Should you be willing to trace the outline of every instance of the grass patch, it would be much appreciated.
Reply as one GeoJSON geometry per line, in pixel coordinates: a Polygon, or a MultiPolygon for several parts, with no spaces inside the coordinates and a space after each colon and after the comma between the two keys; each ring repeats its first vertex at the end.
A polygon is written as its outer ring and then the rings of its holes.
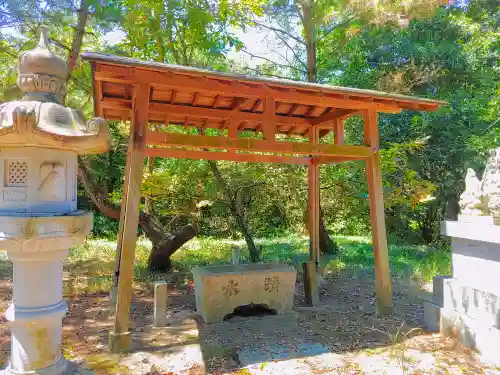
{"type": "MultiPolygon", "coordinates": [[[[389,245],[389,261],[392,272],[399,273],[409,276],[423,282],[430,282],[435,275],[446,275],[451,273],[451,253],[449,248],[438,248],[422,245],[389,245]]],[[[334,261],[337,266],[339,262],[346,267],[353,268],[368,268],[373,267],[374,261],[373,251],[371,243],[371,239],[363,237],[335,237],[341,248],[340,254],[334,261]]]]}
{"type": "MultiPolygon", "coordinates": [[[[202,237],[193,239],[173,255],[172,260],[174,268],[182,270],[189,271],[193,266],[198,265],[219,264],[230,263],[232,254],[231,246],[237,246],[242,249],[241,258],[244,262],[248,262],[248,254],[246,251],[246,245],[244,240],[237,241],[233,240],[208,237],[202,237]]],[[[262,247],[262,258],[264,262],[278,261],[293,265],[298,265],[308,258],[308,238],[294,235],[272,239],[255,239],[256,245],[262,247]]]]}
{"type": "MultiPolygon", "coordinates": [[[[65,288],[66,295],[77,294],[82,291],[91,292],[108,291],[111,286],[115,260],[116,242],[99,239],[90,239],[81,246],[70,250],[66,268],[71,277],[68,278],[65,288]]],[[[389,245],[389,258],[392,272],[403,274],[426,283],[439,274],[445,275],[450,273],[451,256],[449,248],[437,248],[421,245],[395,245],[389,245]]],[[[240,246],[243,262],[249,262],[245,242],[209,237],[197,237],[189,242],[172,256],[174,271],[168,278],[180,283],[187,282],[192,267],[197,265],[222,264],[231,262],[231,246],[240,246]]],[[[373,268],[374,260],[371,239],[367,237],[334,236],[340,247],[339,256],[326,256],[323,261],[327,271],[337,272],[347,268],[373,268]]],[[[289,264],[300,270],[300,264],[308,259],[308,237],[295,234],[270,239],[257,239],[256,244],[262,248],[262,258],[264,262],[277,261],[289,264]]],[[[152,244],[144,238],[140,238],[136,247],[135,282],[148,284],[155,280],[167,278],[166,274],[151,274],[147,268],[147,261],[152,244]]]]}

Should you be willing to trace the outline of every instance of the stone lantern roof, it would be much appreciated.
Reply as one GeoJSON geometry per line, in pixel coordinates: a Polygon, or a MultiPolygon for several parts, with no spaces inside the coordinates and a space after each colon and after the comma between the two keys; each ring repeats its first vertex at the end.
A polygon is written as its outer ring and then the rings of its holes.
{"type": "Polygon", "coordinates": [[[38,45],[35,49],[22,53],[19,60],[19,76],[17,82],[18,87],[23,91],[24,96],[21,100],[4,103],[0,105],[0,147],[25,147],[29,146],[73,151],[79,154],[86,154],[106,152],[109,148],[109,132],[105,120],[101,118],[93,118],[86,122],[80,111],[69,108],[62,105],[62,97],[66,94],[67,68],[65,61],[50,50],[48,43],[47,28],[42,27],[38,45]]]}

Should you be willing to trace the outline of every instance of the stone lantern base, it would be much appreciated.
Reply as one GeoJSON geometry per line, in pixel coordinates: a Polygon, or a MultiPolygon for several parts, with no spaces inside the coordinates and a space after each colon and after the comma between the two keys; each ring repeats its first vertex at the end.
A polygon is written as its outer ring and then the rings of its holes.
{"type": "Polygon", "coordinates": [[[62,319],[67,311],[67,303],[62,299],[63,261],[67,255],[67,249],[82,244],[92,225],[92,213],[76,211],[69,214],[57,216],[12,214],[11,216],[0,216],[0,248],[5,249],[13,263],[13,299],[5,315],[12,332],[10,361],[8,367],[0,373],[4,375],[20,375],[24,374],[37,375],[88,374],[92,372],[83,372],[61,356],[62,330],[62,319]]]}

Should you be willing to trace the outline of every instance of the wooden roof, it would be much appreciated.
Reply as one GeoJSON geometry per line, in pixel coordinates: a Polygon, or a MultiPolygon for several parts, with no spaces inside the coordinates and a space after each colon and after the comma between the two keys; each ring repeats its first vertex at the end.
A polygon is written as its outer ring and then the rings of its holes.
{"type": "Polygon", "coordinates": [[[220,129],[229,128],[229,123],[235,123],[238,131],[251,130],[262,131],[263,124],[272,116],[276,124],[276,133],[292,135],[305,135],[312,126],[327,130],[331,128],[332,121],[345,118],[367,109],[374,109],[378,112],[397,113],[403,110],[433,111],[447,102],[413,97],[376,91],[249,76],[200,69],[95,53],[84,53],[81,58],[91,62],[94,91],[95,115],[110,119],[130,119],[132,114],[132,97],[136,83],[146,82],[152,85],[149,108],[149,121],[220,129]]]}

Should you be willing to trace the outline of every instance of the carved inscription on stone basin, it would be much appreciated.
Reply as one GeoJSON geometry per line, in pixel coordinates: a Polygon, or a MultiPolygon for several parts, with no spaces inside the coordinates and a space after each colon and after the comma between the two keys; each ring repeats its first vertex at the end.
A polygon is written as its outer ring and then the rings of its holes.
{"type": "Polygon", "coordinates": [[[226,315],[233,313],[234,309],[239,306],[253,304],[263,304],[280,314],[292,312],[296,275],[295,269],[287,265],[277,264],[245,264],[243,265],[221,265],[201,267],[194,267],[193,273],[195,288],[197,310],[207,323],[222,321],[226,315]]]}

